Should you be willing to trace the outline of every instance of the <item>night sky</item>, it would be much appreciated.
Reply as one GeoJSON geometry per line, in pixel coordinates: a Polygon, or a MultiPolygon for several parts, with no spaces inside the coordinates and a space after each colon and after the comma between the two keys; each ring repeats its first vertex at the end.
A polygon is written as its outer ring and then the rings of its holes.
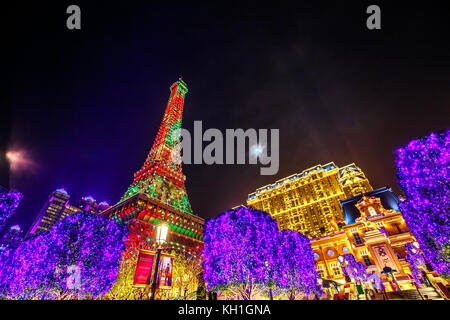
{"type": "Polygon", "coordinates": [[[6,11],[8,17],[6,51],[11,55],[7,61],[5,92],[2,96],[1,137],[2,185],[16,188],[24,193],[24,200],[10,222],[20,224],[27,229],[52,191],[63,186],[71,195],[71,204],[87,195],[112,204],[118,201],[132,181],[132,176],[142,165],[155,137],[167,103],[170,85],[182,76],[190,88],[185,101],[183,127],[192,130],[194,120],[203,120],[203,128],[280,128],[280,170],[276,176],[259,176],[259,166],[241,165],[227,166],[185,165],[186,186],[194,212],[204,218],[213,217],[231,207],[245,203],[247,195],[259,187],[315,165],[334,161],[339,167],[354,162],[365,172],[374,188],[390,185],[398,194],[393,151],[414,138],[450,127],[450,52],[448,11],[435,4],[412,7],[396,1],[398,7],[377,0],[382,12],[382,30],[371,31],[366,28],[366,7],[373,2],[343,1],[332,4],[312,2],[264,6],[262,1],[245,4],[228,1],[224,4],[176,2],[164,5],[139,2],[59,1],[53,4],[40,1],[31,5],[21,4],[6,11]],[[33,162],[31,169],[7,174],[4,149],[25,149],[33,162]],[[82,14],[82,29],[77,31],[66,29],[66,7],[71,4],[79,4],[82,14]]]}

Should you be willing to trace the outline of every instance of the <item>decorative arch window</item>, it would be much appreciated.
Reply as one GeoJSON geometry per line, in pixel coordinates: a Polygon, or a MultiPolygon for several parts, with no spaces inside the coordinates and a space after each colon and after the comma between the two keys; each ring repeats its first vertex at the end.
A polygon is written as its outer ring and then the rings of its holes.
{"type": "Polygon", "coordinates": [[[371,217],[372,216],[376,216],[377,214],[374,208],[370,206],[369,208],[368,206],[368,211],[371,217]]]}

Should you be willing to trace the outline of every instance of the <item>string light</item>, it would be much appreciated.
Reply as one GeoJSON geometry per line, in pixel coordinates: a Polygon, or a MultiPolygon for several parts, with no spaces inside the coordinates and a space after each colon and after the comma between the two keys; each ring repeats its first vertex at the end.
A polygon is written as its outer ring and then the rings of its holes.
{"type": "Polygon", "coordinates": [[[414,278],[416,286],[419,288],[422,286],[423,282],[422,274],[419,268],[420,265],[425,265],[425,261],[423,256],[420,252],[418,248],[417,248],[410,242],[411,243],[406,243],[405,247],[407,251],[407,253],[405,257],[408,262],[409,263],[413,278],[414,278]]]}
{"type": "Polygon", "coordinates": [[[23,195],[19,192],[15,191],[11,191],[9,192],[1,193],[0,196],[0,231],[5,224],[8,218],[14,213],[23,197],[23,195]]]}
{"type": "Polygon", "coordinates": [[[218,290],[230,288],[239,288],[251,284],[246,290],[241,290],[241,299],[251,299],[253,285],[265,286],[273,283],[279,287],[291,289],[294,287],[306,293],[317,292],[316,282],[318,277],[315,267],[313,252],[308,239],[297,232],[291,231],[278,232],[278,227],[276,221],[266,213],[249,207],[242,206],[236,209],[224,212],[216,218],[208,220],[205,225],[203,257],[204,277],[209,290],[218,290]]]}
{"type": "Polygon", "coordinates": [[[450,262],[448,254],[450,243],[450,211],[449,207],[450,185],[450,177],[449,173],[450,163],[450,129],[440,133],[433,133],[420,140],[412,140],[404,147],[395,151],[398,181],[406,196],[406,201],[400,203],[400,209],[409,228],[417,240],[425,258],[438,273],[450,275],[450,262]]]}
{"type": "Polygon", "coordinates": [[[75,296],[82,299],[86,298],[93,299],[106,293],[110,288],[116,279],[121,255],[124,248],[127,235],[126,226],[117,223],[111,219],[106,219],[88,212],[80,212],[69,216],[55,224],[52,229],[24,242],[14,251],[7,251],[0,254],[0,296],[12,299],[30,299],[35,298],[43,300],[52,299],[58,299],[62,296],[75,296]],[[69,286],[71,276],[75,279],[75,286],[69,286]],[[70,271],[75,270],[75,275],[70,271]]]}

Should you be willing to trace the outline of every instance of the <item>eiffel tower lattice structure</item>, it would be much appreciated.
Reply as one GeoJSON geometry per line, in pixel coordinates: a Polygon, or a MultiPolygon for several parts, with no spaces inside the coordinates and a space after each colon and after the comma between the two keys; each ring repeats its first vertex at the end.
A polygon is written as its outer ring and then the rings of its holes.
{"type": "Polygon", "coordinates": [[[167,246],[174,249],[184,251],[197,251],[203,246],[203,235],[204,219],[193,214],[186,190],[185,185],[186,178],[182,172],[182,165],[178,162],[180,137],[179,132],[181,125],[185,95],[188,91],[186,83],[180,79],[170,87],[171,92],[167,106],[160,126],[152,147],[141,169],[134,174],[134,178],[132,183],[118,203],[100,214],[103,216],[110,217],[129,226],[130,236],[127,243],[141,241],[145,238],[150,240],[154,240],[154,230],[157,223],[163,220],[169,224],[170,228],[167,246]]]}

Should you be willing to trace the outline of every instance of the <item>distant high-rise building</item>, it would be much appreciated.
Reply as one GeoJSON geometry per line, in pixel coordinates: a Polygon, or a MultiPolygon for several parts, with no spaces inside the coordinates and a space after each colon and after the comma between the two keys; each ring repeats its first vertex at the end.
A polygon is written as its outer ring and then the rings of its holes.
{"type": "Polygon", "coordinates": [[[80,209],[84,212],[89,212],[94,214],[98,214],[108,209],[111,206],[106,202],[104,201],[99,203],[91,196],[85,196],[87,197],[82,197],[82,199],[77,203],[76,207],[80,209]]]}
{"type": "Polygon", "coordinates": [[[96,213],[100,214],[102,212],[106,210],[110,207],[109,203],[106,202],[106,201],[102,201],[104,202],[100,202],[97,206],[97,210],[96,213]]]}
{"type": "Polygon", "coordinates": [[[343,210],[340,204],[342,200],[374,190],[360,168],[353,164],[339,168],[332,162],[324,165],[318,165],[277,181],[273,184],[259,188],[248,196],[247,204],[270,214],[277,222],[280,230],[287,229],[296,230],[310,237],[331,234],[337,231],[344,222],[343,210]]]}
{"type": "Polygon", "coordinates": [[[69,204],[70,195],[63,189],[58,189],[49,196],[47,201],[42,208],[27,235],[27,237],[41,233],[39,232],[47,231],[58,221],[72,214],[83,211],[96,214],[100,212],[99,210],[104,210],[108,208],[106,201],[98,204],[94,198],[90,196],[84,197],[78,202],[76,206],[69,204]]]}
{"type": "Polygon", "coordinates": [[[0,240],[0,250],[4,249],[5,248],[10,248],[14,249],[18,247],[20,244],[22,240],[22,235],[21,237],[22,232],[21,228],[19,225],[15,225],[13,226],[12,226],[5,232],[0,240]]]}
{"type": "Polygon", "coordinates": [[[373,190],[373,189],[368,180],[365,176],[361,169],[353,163],[349,165],[339,168],[339,182],[347,198],[360,195],[373,190]]]}
{"type": "Polygon", "coordinates": [[[44,231],[48,231],[56,222],[74,213],[81,211],[80,209],[76,207],[69,204],[69,200],[70,196],[65,189],[58,189],[51,193],[48,199],[40,211],[28,233],[26,237],[36,235],[44,231]]]}
{"type": "Polygon", "coordinates": [[[85,212],[96,213],[97,209],[97,204],[96,200],[92,197],[90,196],[86,196],[88,197],[84,197],[77,203],[77,207],[81,209],[81,210],[85,212]]]}

